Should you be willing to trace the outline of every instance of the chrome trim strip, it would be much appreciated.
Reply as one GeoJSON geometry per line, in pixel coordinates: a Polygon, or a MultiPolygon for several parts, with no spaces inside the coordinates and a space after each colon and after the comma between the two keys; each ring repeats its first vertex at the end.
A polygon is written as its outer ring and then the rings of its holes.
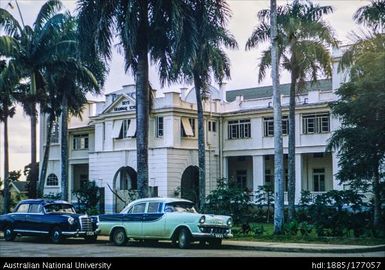
{"type": "Polygon", "coordinates": [[[50,232],[46,231],[30,230],[25,230],[15,229],[14,232],[18,232],[23,233],[21,232],[30,233],[42,233],[47,234],[50,232]]]}

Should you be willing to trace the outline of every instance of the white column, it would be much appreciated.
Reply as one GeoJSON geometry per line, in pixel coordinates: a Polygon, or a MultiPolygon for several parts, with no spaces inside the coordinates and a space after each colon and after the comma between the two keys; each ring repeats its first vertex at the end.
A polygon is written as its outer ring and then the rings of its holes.
{"type": "Polygon", "coordinates": [[[223,160],[223,166],[222,171],[223,169],[222,174],[223,178],[225,178],[226,183],[229,179],[228,178],[228,157],[224,157],[223,160]]]}
{"type": "Polygon", "coordinates": [[[296,165],[295,172],[295,182],[296,180],[295,187],[295,204],[298,204],[300,200],[302,188],[302,175],[303,167],[302,154],[298,153],[295,156],[295,167],[296,165]]]}
{"type": "Polygon", "coordinates": [[[256,190],[257,192],[258,186],[264,185],[264,161],[264,157],[263,155],[259,155],[257,156],[253,156],[253,191],[255,194],[256,190]]]}
{"type": "Polygon", "coordinates": [[[338,165],[339,159],[336,152],[332,152],[332,172],[333,176],[332,177],[333,185],[333,189],[336,190],[342,190],[343,188],[343,186],[339,184],[339,180],[337,180],[336,175],[337,174],[339,170],[339,166],[338,165]]]}

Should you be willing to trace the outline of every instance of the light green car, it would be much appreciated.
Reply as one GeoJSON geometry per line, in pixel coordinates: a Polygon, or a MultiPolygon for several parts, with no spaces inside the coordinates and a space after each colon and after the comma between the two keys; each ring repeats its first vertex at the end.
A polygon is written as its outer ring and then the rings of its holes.
{"type": "Polygon", "coordinates": [[[143,240],[170,240],[181,248],[188,248],[193,241],[200,241],[201,244],[208,242],[209,246],[218,247],[222,244],[222,239],[232,237],[231,230],[232,222],[232,218],[229,216],[206,214],[198,214],[194,208],[194,203],[188,200],[171,198],[147,198],[133,201],[129,204],[118,214],[105,214],[99,216],[99,227],[100,231],[99,235],[105,235],[110,236],[110,240],[119,246],[127,244],[128,239],[143,240]]]}

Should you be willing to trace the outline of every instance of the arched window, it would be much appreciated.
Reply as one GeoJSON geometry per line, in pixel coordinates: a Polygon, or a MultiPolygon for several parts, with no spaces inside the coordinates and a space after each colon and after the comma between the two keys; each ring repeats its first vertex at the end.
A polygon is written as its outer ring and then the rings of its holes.
{"type": "Polygon", "coordinates": [[[54,174],[50,174],[49,176],[48,174],[47,181],[46,185],[49,186],[58,186],[58,179],[56,175],[54,174]]]}

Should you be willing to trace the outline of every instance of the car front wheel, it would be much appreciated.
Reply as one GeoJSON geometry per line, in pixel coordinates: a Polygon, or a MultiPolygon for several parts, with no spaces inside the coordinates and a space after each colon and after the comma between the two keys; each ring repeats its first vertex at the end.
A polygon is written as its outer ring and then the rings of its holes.
{"type": "Polygon", "coordinates": [[[127,242],[127,237],[124,229],[122,228],[118,228],[114,230],[111,237],[114,244],[118,246],[122,246],[126,244],[127,242]]]}
{"type": "Polygon", "coordinates": [[[15,239],[16,235],[16,233],[14,232],[12,227],[11,226],[7,226],[4,230],[4,237],[5,241],[13,241],[15,239]]]}
{"type": "Polygon", "coordinates": [[[58,227],[54,227],[51,232],[50,238],[51,238],[52,243],[57,244],[61,242],[62,238],[62,232],[60,228],[58,227]]]}
{"type": "Polygon", "coordinates": [[[185,249],[190,247],[191,241],[191,235],[187,228],[182,228],[179,233],[178,238],[178,242],[179,248],[185,249]]]}

